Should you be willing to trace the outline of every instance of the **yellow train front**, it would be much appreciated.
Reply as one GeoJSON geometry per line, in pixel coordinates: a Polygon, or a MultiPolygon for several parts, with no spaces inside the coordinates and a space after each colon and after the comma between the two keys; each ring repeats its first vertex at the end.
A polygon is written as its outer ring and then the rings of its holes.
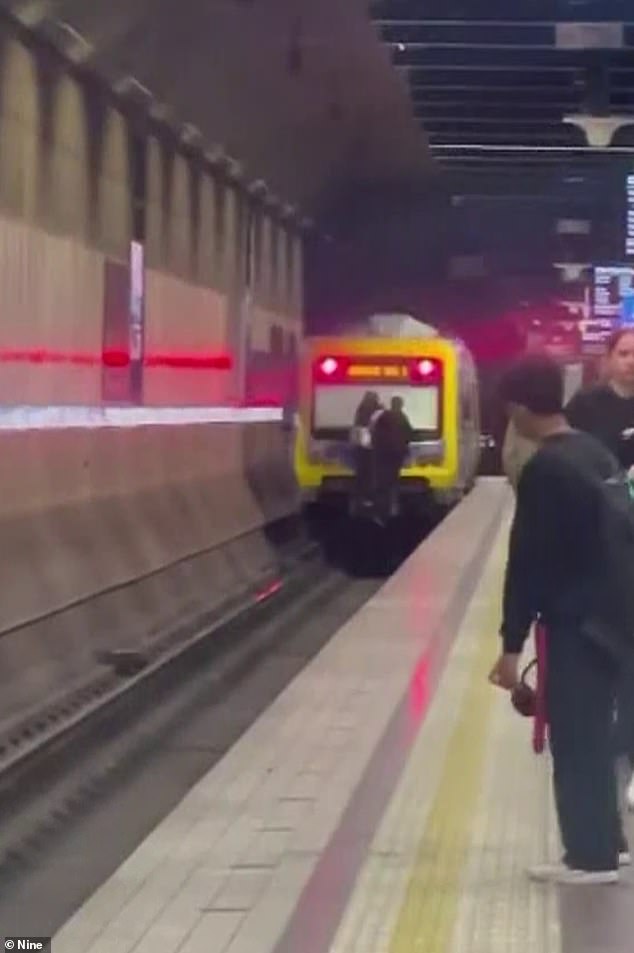
{"type": "Polygon", "coordinates": [[[353,483],[352,450],[349,439],[356,409],[367,390],[375,391],[385,407],[393,396],[401,396],[414,433],[407,460],[401,472],[399,502],[401,512],[411,509],[424,513],[434,506],[449,507],[469,491],[477,476],[480,451],[480,424],[478,379],[472,356],[461,342],[439,337],[421,338],[360,337],[340,338],[320,337],[306,339],[300,370],[299,420],[295,448],[295,470],[305,503],[332,501],[349,502],[353,483]]]}

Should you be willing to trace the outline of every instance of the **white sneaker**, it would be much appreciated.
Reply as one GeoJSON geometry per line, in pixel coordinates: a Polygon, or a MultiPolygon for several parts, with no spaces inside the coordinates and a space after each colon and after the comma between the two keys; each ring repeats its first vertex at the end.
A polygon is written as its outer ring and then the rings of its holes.
{"type": "Polygon", "coordinates": [[[631,855],[629,851],[620,851],[618,859],[620,867],[630,866],[632,863],[632,859],[631,855]]]}
{"type": "Polygon", "coordinates": [[[599,871],[592,871],[576,870],[568,867],[563,864],[553,864],[551,865],[540,865],[529,869],[529,878],[537,882],[570,885],[597,885],[618,883],[619,878],[619,870],[599,871]]]}
{"type": "Polygon", "coordinates": [[[630,811],[634,812],[634,773],[630,782],[626,792],[626,800],[628,808],[630,811]]]}

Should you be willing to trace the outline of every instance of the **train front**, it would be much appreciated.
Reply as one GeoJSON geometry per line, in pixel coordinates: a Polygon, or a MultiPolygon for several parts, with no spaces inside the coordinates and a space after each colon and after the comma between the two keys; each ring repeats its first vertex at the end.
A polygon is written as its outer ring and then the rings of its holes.
{"type": "Polygon", "coordinates": [[[436,475],[446,468],[447,444],[443,428],[450,388],[452,355],[447,343],[440,339],[422,340],[367,338],[316,338],[307,340],[301,374],[300,393],[300,421],[295,458],[297,477],[306,502],[325,501],[348,505],[354,481],[353,446],[350,437],[357,409],[368,391],[376,392],[382,405],[388,407],[393,397],[400,397],[413,430],[413,437],[400,480],[401,497],[406,501],[426,504],[436,475]]]}

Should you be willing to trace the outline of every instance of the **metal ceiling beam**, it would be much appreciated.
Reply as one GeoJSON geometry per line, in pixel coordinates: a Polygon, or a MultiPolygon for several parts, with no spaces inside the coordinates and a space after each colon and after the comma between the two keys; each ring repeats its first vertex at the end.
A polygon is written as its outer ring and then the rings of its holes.
{"type": "Polygon", "coordinates": [[[501,115],[497,116],[483,115],[479,113],[465,114],[454,113],[448,114],[434,114],[417,108],[416,113],[417,118],[436,124],[440,123],[451,124],[457,127],[474,123],[494,126],[503,125],[523,126],[528,130],[550,126],[560,127],[564,130],[571,131],[571,124],[565,124],[563,115],[556,110],[550,114],[543,112],[537,115],[501,115]]]}
{"type": "Polygon", "coordinates": [[[374,20],[409,20],[423,18],[428,22],[443,21],[450,19],[464,19],[466,8],[472,17],[486,22],[511,19],[518,22],[550,21],[555,11],[558,22],[600,22],[627,21],[632,15],[631,0],[588,0],[581,6],[577,4],[557,5],[551,0],[516,0],[512,6],[505,0],[470,0],[467,6],[463,0],[371,0],[370,13],[374,20]]]}
{"type": "MultiPolygon", "coordinates": [[[[532,89],[527,87],[518,90],[504,85],[457,86],[440,84],[411,86],[409,90],[413,102],[427,102],[440,106],[447,102],[459,102],[464,105],[477,104],[490,104],[509,105],[520,108],[533,105],[537,102],[545,104],[550,102],[565,103],[571,106],[585,107],[588,96],[581,91],[570,86],[552,86],[532,89]]],[[[612,88],[606,91],[610,102],[634,104],[634,84],[630,87],[612,88]]]]}
{"type": "MultiPolygon", "coordinates": [[[[509,123],[530,126],[547,124],[551,123],[573,125],[583,129],[581,121],[577,118],[581,115],[577,112],[570,113],[565,105],[561,106],[546,104],[514,109],[511,105],[505,106],[484,107],[477,110],[472,109],[473,104],[462,104],[431,105],[419,102],[413,105],[415,117],[435,122],[453,122],[457,124],[468,122],[499,124],[509,123]]],[[[634,122],[634,111],[619,114],[618,121],[622,124],[616,131],[631,127],[634,122]]],[[[590,120],[597,121],[597,117],[589,117],[590,120]]],[[[601,141],[594,144],[601,145],[601,141]]]]}
{"type": "MultiPolygon", "coordinates": [[[[508,69],[526,69],[540,71],[569,69],[578,72],[584,68],[584,60],[580,50],[558,49],[553,46],[538,49],[508,46],[503,48],[440,44],[422,46],[411,52],[417,55],[410,58],[405,54],[397,54],[394,65],[401,68],[424,67],[441,64],[452,68],[463,66],[472,68],[476,67],[508,69]]],[[[633,48],[610,49],[609,70],[622,69],[632,69],[633,48]]]]}
{"type": "Polygon", "coordinates": [[[481,146],[487,145],[504,147],[512,145],[517,145],[521,147],[538,147],[550,145],[566,147],[573,144],[565,134],[558,134],[552,131],[530,133],[524,132],[517,133],[502,129],[496,132],[482,131],[475,128],[464,129],[464,134],[453,135],[446,130],[437,132],[433,130],[425,129],[428,141],[431,147],[446,146],[462,146],[467,135],[470,140],[471,144],[481,146]]]}
{"type": "Polygon", "coordinates": [[[544,190],[552,192],[551,202],[570,202],[573,195],[588,200],[587,191],[605,197],[605,188],[634,157],[634,146],[618,145],[607,150],[588,146],[584,137],[561,121],[565,115],[591,109],[590,95],[596,86],[599,71],[603,96],[595,107],[630,114],[634,111],[634,0],[584,0],[583,10],[556,0],[482,0],[386,0],[372,5],[375,28],[391,55],[394,67],[407,80],[413,112],[425,133],[435,165],[452,184],[459,178],[471,177],[472,185],[466,191],[519,192],[540,198],[544,190]],[[565,23],[610,25],[592,50],[557,45],[560,24],[565,23]]]}
{"type": "MultiPolygon", "coordinates": [[[[548,28],[555,29],[557,25],[563,22],[586,22],[584,17],[576,17],[571,21],[567,21],[561,18],[537,19],[523,19],[495,18],[489,19],[460,17],[445,19],[429,19],[423,15],[420,17],[400,18],[372,18],[375,25],[380,28],[419,28],[484,28],[499,27],[515,29],[548,28]]],[[[634,27],[634,19],[624,19],[620,17],[612,19],[607,18],[603,21],[587,21],[590,22],[604,22],[621,24],[634,27]]],[[[628,13],[632,13],[631,6],[628,13]]]]}
{"type": "Polygon", "coordinates": [[[607,149],[589,146],[582,147],[578,146],[525,146],[513,144],[506,145],[489,145],[465,143],[458,145],[435,145],[433,149],[464,150],[473,150],[485,152],[495,152],[526,153],[530,152],[561,155],[570,154],[580,155],[608,156],[609,154],[627,156],[634,155],[634,147],[611,147],[607,149]]]}
{"type": "MultiPolygon", "coordinates": [[[[489,41],[456,42],[441,40],[428,40],[419,42],[409,42],[405,41],[386,43],[397,56],[399,64],[407,64],[410,60],[410,54],[413,60],[418,54],[440,50],[455,51],[498,51],[515,53],[522,52],[552,53],[560,55],[564,52],[553,43],[496,43],[489,41]]],[[[624,46],[614,52],[634,52],[634,46],[624,46]]]]}
{"type": "Polygon", "coordinates": [[[524,174],[527,170],[531,172],[549,175],[555,173],[564,177],[579,176],[585,179],[589,176],[604,177],[607,173],[611,174],[615,171],[602,164],[590,163],[581,163],[567,170],[563,167],[560,160],[555,161],[545,156],[530,159],[526,158],[518,161],[490,156],[484,158],[475,156],[446,156],[434,154],[434,159],[440,169],[467,169],[475,174],[490,174],[492,170],[508,171],[509,175],[524,174]]]}
{"type": "Polygon", "coordinates": [[[473,118],[498,121],[511,120],[525,120],[538,119],[552,115],[560,118],[574,108],[570,101],[535,101],[531,103],[495,102],[485,99],[479,101],[449,100],[438,103],[418,97],[413,100],[413,107],[416,115],[425,116],[432,118],[473,118]]]}
{"type": "MultiPolygon", "coordinates": [[[[471,92],[502,92],[519,97],[536,93],[564,93],[580,97],[584,95],[584,89],[572,85],[567,71],[544,77],[543,71],[524,71],[516,74],[509,70],[491,70],[489,79],[485,81],[482,71],[472,70],[477,78],[472,82],[467,82],[465,74],[470,72],[469,68],[460,69],[457,75],[453,75],[452,66],[445,68],[448,79],[437,82],[437,73],[443,70],[434,67],[410,70],[410,88],[413,92],[422,91],[436,91],[442,94],[446,91],[459,91],[467,95],[471,92]],[[508,80],[501,84],[499,80],[508,74],[508,80]],[[417,78],[417,73],[424,73],[422,80],[417,78]]],[[[612,95],[623,95],[634,94],[634,69],[615,72],[609,77],[612,95]]]]}
{"type": "Polygon", "coordinates": [[[557,191],[557,184],[553,181],[549,182],[550,190],[543,188],[547,184],[543,181],[528,181],[525,188],[523,179],[517,179],[509,183],[500,183],[499,179],[492,178],[488,181],[471,179],[467,177],[454,176],[448,179],[448,184],[452,192],[462,193],[463,197],[467,199],[477,199],[481,198],[505,200],[515,199],[536,201],[536,199],[546,204],[568,210],[569,209],[589,215],[593,213],[597,206],[597,200],[585,201],[579,193],[563,196],[557,191]]]}
{"type": "MultiPolygon", "coordinates": [[[[479,93],[489,95],[493,92],[499,91],[517,100],[523,96],[532,97],[536,95],[552,93],[561,95],[570,88],[565,84],[547,83],[538,86],[506,85],[499,87],[483,84],[466,84],[462,83],[437,85],[422,83],[424,84],[412,84],[410,88],[413,95],[434,93],[451,94],[460,93],[462,97],[471,95],[475,98],[479,98],[479,93]]],[[[568,96],[573,99],[575,94],[571,89],[568,96]]]]}
{"type": "Polygon", "coordinates": [[[501,133],[505,130],[514,135],[521,135],[524,131],[527,135],[538,134],[561,134],[570,139],[569,132],[570,128],[569,124],[564,123],[562,116],[558,114],[527,118],[505,117],[458,116],[452,115],[431,116],[417,111],[415,116],[423,125],[427,132],[455,131],[463,136],[468,128],[473,128],[475,134],[501,133]]]}
{"type": "MultiPolygon", "coordinates": [[[[418,75],[422,80],[426,80],[431,72],[445,72],[450,75],[472,73],[484,73],[492,75],[513,74],[543,77],[546,73],[561,74],[574,74],[580,72],[579,64],[573,65],[561,65],[556,63],[545,66],[533,63],[528,66],[512,61],[503,65],[487,63],[476,64],[447,62],[426,63],[406,66],[395,64],[395,68],[409,76],[414,84],[418,75]]],[[[634,75],[634,69],[624,67],[620,71],[612,69],[611,73],[620,72],[634,75]]],[[[531,81],[527,78],[526,85],[531,85],[531,81]]]]}

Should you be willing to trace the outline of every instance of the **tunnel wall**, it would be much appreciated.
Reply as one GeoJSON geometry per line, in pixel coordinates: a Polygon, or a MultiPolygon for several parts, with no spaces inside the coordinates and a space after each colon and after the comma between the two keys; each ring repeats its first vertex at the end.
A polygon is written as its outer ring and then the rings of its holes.
{"type": "MultiPolygon", "coordinates": [[[[145,346],[142,399],[151,405],[261,401],[255,377],[245,395],[244,385],[252,355],[246,354],[247,368],[239,368],[244,322],[248,322],[256,362],[270,352],[272,325],[298,340],[302,332],[303,296],[303,241],[301,232],[207,165],[173,133],[124,110],[103,87],[70,73],[58,55],[35,44],[27,46],[4,26],[0,27],[0,299],[3,303],[0,315],[0,402],[93,404],[105,399],[133,400],[122,385],[104,389],[103,349],[127,346],[126,299],[129,295],[131,242],[142,243],[145,261],[145,346]],[[263,228],[250,278],[246,268],[247,231],[255,210],[263,228]],[[206,368],[194,359],[208,359],[206,368]]],[[[280,364],[278,372],[289,374],[289,368],[280,364]]]]}
{"type": "Polygon", "coordinates": [[[277,422],[243,424],[193,425],[8,432],[2,434],[3,452],[0,458],[0,524],[6,557],[0,563],[0,586],[4,594],[0,609],[0,630],[16,626],[113,586],[117,586],[207,548],[217,547],[291,513],[297,502],[288,464],[288,439],[277,422]]]}
{"type": "Polygon", "coordinates": [[[0,562],[0,664],[1,678],[0,721],[17,718],[52,697],[82,690],[108,676],[102,654],[124,648],[153,653],[209,623],[209,619],[237,605],[280,576],[299,537],[291,525],[286,550],[276,529],[298,510],[297,491],[290,464],[290,437],[275,420],[263,422],[91,429],[3,431],[0,461],[0,532],[3,542],[3,558],[0,562]]]}
{"type": "Polygon", "coordinates": [[[1,428],[0,523],[4,554],[0,564],[0,668],[24,690],[22,702],[3,686],[4,706],[17,706],[85,674],[97,646],[136,643],[240,595],[279,562],[268,528],[296,512],[298,501],[292,471],[289,435],[281,429],[278,409],[250,423],[248,404],[281,404],[293,374],[292,352],[302,328],[302,236],[263,208],[257,210],[265,232],[252,279],[246,268],[247,228],[254,200],[187,151],[175,137],[138,123],[99,87],[69,72],[57,55],[0,28],[0,417],[13,405],[97,407],[105,402],[183,407],[194,404],[233,411],[232,422],[116,427],[1,428]],[[108,364],[108,353],[128,346],[131,242],[144,244],[145,324],[143,385],[139,395],[126,391],[128,367],[108,364]],[[237,359],[246,319],[251,345],[244,368],[237,359]]]}

